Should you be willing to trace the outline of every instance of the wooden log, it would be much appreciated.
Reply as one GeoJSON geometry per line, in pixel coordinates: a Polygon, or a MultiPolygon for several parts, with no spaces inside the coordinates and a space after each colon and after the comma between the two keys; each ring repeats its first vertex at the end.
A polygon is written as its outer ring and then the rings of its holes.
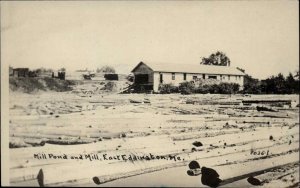
{"type": "Polygon", "coordinates": [[[27,168],[26,172],[21,170],[15,173],[10,174],[10,183],[18,183],[26,181],[35,180],[37,179],[37,173],[34,171],[30,169],[32,168],[27,168]],[[28,172],[29,171],[31,172],[28,172]]]}
{"type": "MultiPolygon", "coordinates": [[[[284,165],[289,165],[289,164],[297,162],[297,153],[293,154],[292,154],[291,158],[287,161],[283,160],[285,157],[280,156],[280,157],[268,159],[262,159],[261,164],[263,164],[259,166],[259,169],[255,168],[255,169],[251,168],[253,165],[253,163],[257,163],[257,161],[252,161],[246,162],[244,163],[246,167],[240,164],[236,165],[235,169],[238,169],[238,173],[237,175],[235,171],[232,173],[228,173],[228,166],[226,172],[221,171],[222,173],[219,172],[219,168],[223,168],[223,166],[219,167],[216,165],[212,165],[218,172],[218,173],[223,175],[227,175],[225,181],[223,181],[221,185],[225,185],[228,183],[232,182],[232,180],[238,180],[238,179],[247,177],[248,175],[257,174],[258,174],[266,170],[272,170],[278,168],[279,168],[284,165]],[[245,168],[240,168],[240,166],[244,167],[245,168]],[[275,168],[274,166],[275,163],[275,168]]],[[[140,172],[133,171],[133,172],[125,174],[119,174],[112,176],[97,176],[93,177],[93,180],[95,184],[100,185],[98,184],[103,184],[107,182],[116,180],[122,178],[127,178],[132,176],[144,174],[140,172]]],[[[145,170],[144,172],[146,173],[153,172],[145,170]]]]}
{"type": "Polygon", "coordinates": [[[251,105],[255,104],[256,105],[261,104],[273,106],[283,107],[285,105],[289,106],[290,108],[292,104],[292,100],[242,100],[243,105],[251,105]]]}
{"type": "MultiPolygon", "coordinates": [[[[88,145],[84,146],[77,146],[75,145],[64,147],[67,153],[73,153],[85,151],[89,152],[93,152],[95,150],[94,147],[97,147],[99,151],[115,149],[118,145],[122,144],[122,148],[126,147],[127,143],[124,145],[122,140],[116,139],[117,140],[104,141],[93,144],[93,147],[88,145]],[[108,144],[109,141],[109,146],[108,144]]],[[[232,143],[237,143],[243,141],[258,139],[268,139],[269,133],[268,128],[261,128],[254,132],[246,132],[244,131],[239,133],[240,138],[235,137],[231,138],[232,143]],[[251,136],[255,132],[255,137],[251,136]]],[[[43,152],[43,150],[36,148],[31,148],[24,150],[19,149],[10,151],[14,154],[10,157],[15,158],[24,158],[25,156],[32,157],[31,152],[43,152]]],[[[297,127],[293,127],[295,128],[289,130],[287,126],[285,129],[276,128],[273,134],[274,138],[285,136],[294,135],[294,133],[296,137],[299,131],[297,127]],[[283,133],[279,132],[283,130],[283,133]]],[[[169,136],[167,135],[161,135],[153,137],[154,140],[161,140],[165,138],[169,139],[170,136],[175,138],[179,138],[189,136],[193,136],[197,137],[198,133],[192,133],[183,133],[173,134],[169,136]]],[[[222,140],[226,138],[225,136],[229,134],[233,134],[232,130],[223,130],[227,133],[224,135],[220,135],[214,139],[220,139],[222,140]]],[[[60,148],[54,147],[47,147],[45,148],[45,152],[55,152],[60,150],[60,148]]],[[[131,143],[137,142],[141,142],[141,137],[137,138],[132,138],[128,139],[127,144],[129,140],[131,143]]],[[[213,138],[202,138],[201,141],[204,145],[206,143],[202,141],[213,138]]],[[[200,133],[202,134],[209,133],[208,131],[204,131],[200,133]]],[[[131,144],[128,149],[133,149],[131,144]]],[[[179,143],[178,141],[177,144],[183,143],[182,141],[179,143]]],[[[187,140],[183,142],[191,142],[187,140]]],[[[150,148],[152,146],[148,144],[150,148]]],[[[212,131],[216,132],[217,130],[212,131]]]]}
{"type": "Polygon", "coordinates": [[[44,146],[46,142],[46,139],[38,139],[24,138],[24,142],[27,144],[30,144],[32,146],[44,146]]]}
{"type": "Polygon", "coordinates": [[[89,103],[100,103],[103,104],[101,103],[108,104],[114,104],[117,102],[113,101],[89,101],[89,103]]]}
{"type": "Polygon", "coordinates": [[[222,181],[223,182],[219,185],[222,186],[227,185],[234,182],[251,177],[252,175],[252,177],[267,173],[268,172],[273,171],[277,169],[280,169],[286,166],[297,164],[297,162],[293,162],[284,164],[281,165],[273,166],[265,168],[261,168],[258,170],[251,172],[248,171],[241,175],[238,175],[234,177],[228,178],[222,181]]]}
{"type": "Polygon", "coordinates": [[[209,137],[220,136],[218,135],[233,134],[240,133],[240,130],[237,130],[237,129],[233,131],[231,130],[226,130],[215,132],[209,132],[211,133],[206,132],[198,134],[195,133],[183,135],[181,134],[174,136],[170,137],[175,141],[182,141],[184,140],[195,139],[209,137]]]}
{"type": "Polygon", "coordinates": [[[79,139],[71,139],[73,140],[65,139],[66,140],[58,139],[50,139],[46,141],[46,143],[51,144],[66,145],[70,145],[85,144],[91,143],[96,141],[97,140],[89,139],[83,139],[85,140],[79,139]]]}
{"type": "MultiPolygon", "coordinates": [[[[156,173],[152,173],[151,175],[144,174],[137,177],[130,177],[123,180],[117,180],[113,183],[103,184],[100,186],[107,187],[124,185],[121,183],[127,182],[134,182],[134,186],[143,186],[156,187],[160,185],[175,187],[184,187],[188,186],[199,187],[205,187],[200,183],[202,178],[192,178],[184,174],[186,170],[186,166],[181,167],[173,168],[156,173]],[[180,177],[180,181],[174,181],[174,178],[177,178],[180,177]],[[169,178],[161,178],[165,176],[169,178]],[[145,180],[141,181],[138,180],[145,180]]],[[[226,184],[228,180],[232,178],[238,182],[241,176],[245,176],[241,178],[247,179],[252,173],[255,177],[255,175],[258,171],[261,172],[265,171],[266,172],[272,171],[286,166],[292,164],[296,164],[292,162],[290,163],[284,163],[284,161],[280,164],[275,163],[274,165],[269,168],[267,166],[271,164],[265,165],[261,165],[256,172],[256,166],[257,161],[249,163],[245,163],[245,166],[253,168],[250,171],[245,168],[240,168],[241,164],[216,167],[217,166],[208,166],[212,168],[217,171],[223,181],[219,186],[222,187],[254,187],[246,181],[235,184],[226,184]]],[[[263,160],[261,164],[265,164],[263,162],[268,160],[263,160]]],[[[297,184],[294,184],[294,187],[297,187],[297,184]]],[[[127,187],[130,184],[126,183],[127,187]]]]}
{"type": "MultiPolygon", "coordinates": [[[[241,137],[242,138],[244,137],[250,140],[257,139],[264,139],[262,138],[266,137],[266,133],[268,135],[268,130],[266,129],[262,129],[266,131],[260,131],[256,132],[256,133],[255,137],[248,137],[244,135],[248,134],[251,135],[251,133],[242,134],[240,135],[241,137]]],[[[283,133],[278,132],[280,131],[275,131],[276,134],[273,135],[276,140],[280,139],[277,137],[283,133]]],[[[71,146],[67,148],[64,148],[64,150],[69,151],[69,148],[74,148],[74,149],[74,153],[75,151],[80,152],[81,150],[78,151],[79,147],[75,147],[78,148],[76,149],[72,146],[71,146]]],[[[297,128],[293,129],[295,130],[289,130],[289,132],[285,133],[284,134],[290,133],[294,133],[297,134],[297,128]],[[296,133],[295,131],[296,129],[296,133]]],[[[44,151],[55,152],[55,148],[54,147],[52,151],[47,149],[47,150],[44,151]]],[[[19,154],[15,153],[14,152],[14,156],[16,154],[19,156],[23,155],[20,152],[19,154]]],[[[24,152],[28,153],[30,152],[29,150],[25,151],[24,149],[24,152]]],[[[209,156],[204,154],[203,153],[203,157],[209,156]]],[[[199,157],[199,153],[198,152],[194,153],[197,154],[199,157]]],[[[117,146],[115,145],[113,145],[112,148],[117,146]]],[[[145,151],[149,150],[146,147],[145,151]]],[[[241,140],[237,138],[236,138],[235,140],[241,140]]],[[[84,148],[82,148],[82,150],[87,150],[84,148]]],[[[235,141],[231,143],[235,143],[237,141],[235,141]]],[[[233,150],[233,148],[231,152],[235,152],[233,150]]],[[[96,145],[92,147],[95,148],[96,146],[96,145]]],[[[100,148],[102,148],[100,143],[100,148]]],[[[245,139],[241,139],[244,141],[245,139]]],[[[266,139],[268,140],[268,137],[266,139]]],[[[269,142],[268,141],[264,141],[267,142],[269,142]]],[[[271,144],[273,143],[271,142],[270,142],[271,144]]],[[[270,146],[268,145],[267,145],[268,147],[270,146]]],[[[287,149],[289,149],[288,146],[287,149]]],[[[173,148],[169,149],[172,150],[172,149],[173,148]]],[[[216,139],[218,138],[213,138],[216,139]]],[[[243,147],[245,148],[244,145],[243,147]]],[[[169,151],[164,151],[167,152],[169,151]]],[[[280,130],[279,128],[278,130],[280,130]]],[[[286,136],[288,136],[287,134],[286,136]]],[[[265,144],[264,146],[266,146],[265,144]]],[[[106,147],[105,149],[107,149],[106,147]]],[[[131,149],[133,149],[132,147],[131,149]]],[[[237,147],[236,149],[238,149],[237,147]]],[[[208,154],[210,154],[209,152],[208,154]]]]}
{"type": "MultiPolygon", "coordinates": [[[[96,176],[93,177],[93,181],[96,183],[103,183],[111,181],[122,178],[124,178],[128,177],[145,173],[152,172],[157,170],[161,170],[165,168],[170,168],[175,166],[176,165],[172,165],[168,165],[163,167],[162,166],[158,166],[153,168],[143,169],[143,168],[138,170],[127,172],[108,175],[96,176]]],[[[45,185],[49,186],[54,185],[76,185],[77,180],[81,180],[80,178],[78,179],[76,180],[75,176],[81,177],[83,179],[87,178],[87,176],[83,176],[86,175],[80,176],[80,174],[75,175],[73,180],[69,178],[73,176],[69,174],[68,178],[64,176],[56,176],[52,175],[51,179],[47,179],[47,176],[42,176],[44,179],[41,178],[38,180],[40,185],[45,185]]],[[[70,168],[69,170],[63,173],[71,173],[77,171],[71,170],[74,168],[70,168]]],[[[206,163],[202,158],[201,163],[208,164],[212,164],[207,161],[207,158],[205,159],[206,163]]],[[[293,153],[290,159],[294,160],[297,155],[297,152],[295,156],[293,153]]],[[[96,166],[90,167],[86,166],[88,167],[82,169],[88,169],[93,170],[91,169],[96,168],[96,166]]],[[[48,167],[47,172],[49,175],[53,173],[51,171],[48,167]]],[[[280,158],[283,158],[287,156],[285,156],[280,156],[280,158]]],[[[265,164],[265,162],[261,161],[261,164],[265,164]]],[[[222,159],[222,156],[218,156],[216,159],[221,157],[222,159]]],[[[179,163],[175,164],[180,166],[180,164],[179,163]]],[[[240,154],[243,156],[242,154],[247,152],[244,152],[240,154]]],[[[266,161],[268,160],[266,159],[262,159],[266,161]]],[[[103,167],[105,166],[100,165],[103,167]]],[[[40,174],[40,171],[39,173],[36,174],[40,174]]],[[[58,170],[57,167],[56,170],[58,170]]],[[[221,161],[223,160],[218,160],[221,161]]],[[[283,161],[285,160],[280,160],[283,161]]]]}
{"type": "MultiPolygon", "coordinates": [[[[115,169],[111,171],[114,165],[110,165],[106,166],[102,163],[97,163],[94,164],[78,165],[78,163],[74,164],[68,164],[63,165],[59,164],[55,165],[55,167],[51,165],[44,169],[43,168],[43,172],[47,171],[48,176],[44,173],[44,181],[43,181],[45,185],[49,185],[54,184],[58,182],[63,182],[67,183],[70,180],[74,180],[81,177],[87,179],[89,174],[93,174],[98,165],[102,169],[106,169],[109,171],[103,170],[101,172],[102,176],[101,177],[98,182],[104,182],[111,181],[116,179],[123,178],[128,175],[128,171],[121,173],[114,174],[119,171],[117,162],[115,169]],[[78,168],[85,171],[90,170],[87,176],[78,173],[78,168]],[[53,169],[60,172],[60,176],[57,177],[53,171],[53,169]],[[106,176],[106,174],[109,172],[110,176],[106,176]],[[63,175],[67,172],[67,176],[63,175]]],[[[215,161],[225,161],[221,159],[223,159],[225,155],[224,152],[222,156],[218,155],[214,155],[209,153],[203,153],[200,158],[198,153],[188,154],[191,158],[196,159],[202,161],[199,163],[209,164],[213,165],[214,164],[221,164],[215,161]]],[[[233,160],[226,163],[234,162],[237,158],[246,160],[251,159],[259,158],[261,156],[249,156],[249,150],[245,150],[241,152],[237,153],[232,148],[232,151],[228,151],[227,157],[233,160]],[[242,158],[237,156],[244,156],[242,158]]],[[[257,147],[256,149],[268,148],[272,149],[274,155],[279,154],[283,152],[288,151],[294,148],[294,149],[298,147],[298,143],[294,143],[294,144],[287,147],[284,145],[275,145],[271,148],[269,145],[262,147],[257,147]]],[[[29,179],[25,177],[34,177],[34,174],[27,174],[29,172],[35,172],[38,174],[39,169],[35,170],[25,170],[26,174],[19,172],[19,175],[22,175],[22,177],[16,176],[12,176],[15,180],[19,180],[23,178],[29,179]]],[[[130,166],[130,164],[126,163],[128,166],[128,170],[133,169],[132,167],[140,168],[139,172],[135,171],[131,172],[131,175],[141,174],[142,167],[136,166],[130,166]]],[[[151,164],[155,167],[159,168],[162,163],[155,163],[155,161],[151,164]]],[[[245,146],[240,146],[241,148],[245,148],[245,146]]],[[[122,168],[123,171],[127,168],[122,168]]],[[[287,157],[285,154],[283,157],[287,157]]],[[[273,144],[272,142],[269,143],[273,144]]],[[[124,166],[125,164],[121,165],[124,166]]],[[[168,161],[165,162],[168,163],[168,161]]],[[[144,171],[147,172],[147,170],[144,171]]]]}
{"type": "Polygon", "coordinates": [[[9,186],[14,187],[38,187],[39,185],[37,181],[35,180],[37,179],[31,179],[33,180],[28,180],[20,182],[10,182],[9,186]]]}
{"type": "Polygon", "coordinates": [[[136,100],[130,99],[129,98],[130,103],[143,103],[143,101],[142,100],[138,100],[134,99],[136,100]]]}
{"type": "Polygon", "coordinates": [[[157,171],[165,169],[172,166],[173,167],[179,165],[181,166],[182,164],[173,165],[167,164],[169,165],[166,165],[155,167],[138,170],[133,171],[129,172],[116,174],[112,175],[100,176],[94,176],[92,179],[94,183],[98,185],[108,182],[123,178],[127,178],[129,177],[138,175],[148,173],[157,171]]]}
{"type": "Polygon", "coordinates": [[[32,133],[23,132],[25,133],[14,132],[16,133],[10,133],[10,137],[15,137],[28,138],[43,139],[49,139],[54,138],[52,139],[58,138],[57,136],[53,135],[42,134],[34,133],[36,134],[32,133]]]}
{"type": "Polygon", "coordinates": [[[87,138],[85,139],[92,138],[100,138],[104,137],[115,138],[119,138],[120,136],[123,132],[99,132],[99,130],[92,130],[86,129],[86,131],[78,130],[68,132],[67,130],[61,130],[57,129],[59,130],[40,130],[39,133],[33,134],[34,130],[30,131],[30,130],[23,131],[21,132],[17,130],[15,130],[19,132],[10,133],[10,136],[13,137],[29,138],[33,140],[34,139],[38,140],[39,139],[57,139],[61,138],[70,139],[83,138],[81,139],[87,138]]]}

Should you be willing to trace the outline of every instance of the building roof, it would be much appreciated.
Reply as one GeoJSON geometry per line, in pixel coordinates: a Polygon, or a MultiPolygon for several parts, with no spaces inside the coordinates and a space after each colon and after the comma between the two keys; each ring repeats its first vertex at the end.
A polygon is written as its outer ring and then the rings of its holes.
{"type": "Polygon", "coordinates": [[[175,64],[157,63],[141,62],[130,72],[134,72],[135,69],[142,64],[144,64],[154,71],[155,72],[160,72],[189,73],[194,73],[209,74],[213,74],[232,75],[244,75],[246,74],[242,72],[236,68],[232,67],[224,66],[204,65],[198,64],[190,65],[192,64],[175,64]]]}
{"type": "Polygon", "coordinates": [[[13,70],[29,70],[29,68],[13,68],[13,70]]]}

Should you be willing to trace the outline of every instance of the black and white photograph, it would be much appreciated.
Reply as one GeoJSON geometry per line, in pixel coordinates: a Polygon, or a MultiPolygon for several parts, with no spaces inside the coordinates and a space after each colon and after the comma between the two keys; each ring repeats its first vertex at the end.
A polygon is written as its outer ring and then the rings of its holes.
{"type": "Polygon", "coordinates": [[[254,187],[295,188],[299,186],[299,0],[254,1],[75,1],[4,1],[0,1],[1,24],[1,186],[59,187],[63,186],[78,187],[226,187],[247,188],[254,187]]]}

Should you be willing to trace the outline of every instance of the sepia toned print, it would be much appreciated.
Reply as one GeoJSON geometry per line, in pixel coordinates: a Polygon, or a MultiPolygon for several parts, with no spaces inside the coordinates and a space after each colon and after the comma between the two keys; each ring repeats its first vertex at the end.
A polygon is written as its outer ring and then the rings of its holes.
{"type": "Polygon", "coordinates": [[[180,187],[299,187],[299,78],[298,1],[285,2],[201,1],[111,1],[49,1],[1,2],[1,117],[1,141],[2,185],[15,186],[57,186],[110,187],[115,186],[180,187]]]}

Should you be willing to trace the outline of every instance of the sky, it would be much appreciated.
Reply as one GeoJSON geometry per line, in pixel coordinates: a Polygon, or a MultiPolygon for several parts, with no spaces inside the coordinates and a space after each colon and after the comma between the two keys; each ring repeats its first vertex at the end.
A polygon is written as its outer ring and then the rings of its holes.
{"type": "Polygon", "coordinates": [[[114,66],[119,73],[129,72],[141,61],[147,62],[179,64],[199,64],[202,57],[206,57],[217,51],[223,51],[231,60],[231,66],[244,68],[247,73],[256,78],[263,79],[281,72],[286,75],[299,69],[299,8],[298,1],[145,1],[128,1],[124,2],[118,1],[58,1],[23,1],[5,2],[1,1],[1,62],[14,67],[22,67],[37,68],[41,67],[57,69],[64,67],[70,71],[87,68],[92,70],[107,65],[114,66]]]}

